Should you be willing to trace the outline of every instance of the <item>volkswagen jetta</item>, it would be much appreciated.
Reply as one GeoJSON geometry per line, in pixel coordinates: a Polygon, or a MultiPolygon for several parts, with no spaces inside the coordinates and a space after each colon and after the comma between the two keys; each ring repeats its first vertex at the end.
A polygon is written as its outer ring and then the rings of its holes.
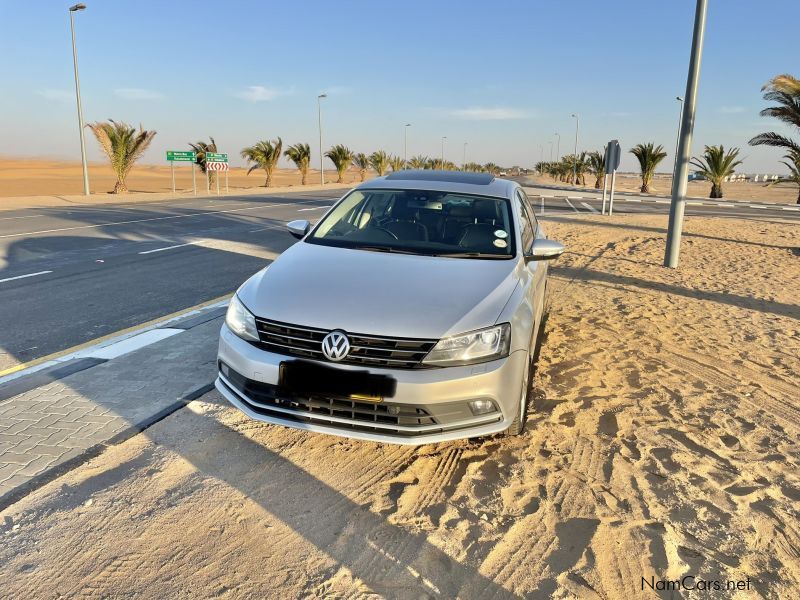
{"type": "Polygon", "coordinates": [[[514,181],[495,179],[491,174],[433,171],[401,171],[360,184],[336,203],[313,227],[307,220],[288,223],[289,232],[300,240],[267,267],[247,280],[232,297],[220,336],[216,388],[235,406],[253,419],[295,428],[386,442],[418,444],[497,433],[518,434],[523,430],[530,395],[532,364],[543,314],[548,261],[563,253],[563,245],[547,239],[522,188],[514,181]]]}

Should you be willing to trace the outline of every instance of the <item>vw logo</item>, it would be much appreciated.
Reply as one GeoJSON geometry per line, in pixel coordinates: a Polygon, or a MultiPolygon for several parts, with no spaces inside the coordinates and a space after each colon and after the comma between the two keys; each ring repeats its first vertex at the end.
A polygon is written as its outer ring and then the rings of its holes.
{"type": "Polygon", "coordinates": [[[341,331],[335,330],[326,335],[322,342],[322,351],[326,358],[332,361],[336,362],[340,361],[346,357],[350,350],[350,343],[345,333],[341,331]]]}

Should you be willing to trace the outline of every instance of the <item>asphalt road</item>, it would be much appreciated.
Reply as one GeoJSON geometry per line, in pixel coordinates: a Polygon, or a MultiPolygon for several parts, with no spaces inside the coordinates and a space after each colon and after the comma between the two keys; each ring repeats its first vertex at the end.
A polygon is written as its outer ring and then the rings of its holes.
{"type": "MultiPolygon", "coordinates": [[[[0,371],[227,294],[294,242],[283,225],[294,218],[316,219],[343,192],[339,190],[268,196],[235,196],[172,200],[156,203],[122,203],[113,205],[0,211],[0,371]]],[[[600,209],[599,195],[586,192],[568,192],[543,188],[526,188],[539,216],[546,219],[596,214],[600,209]]],[[[724,207],[688,204],[686,214],[693,215],[800,221],[800,212],[778,207],[757,208],[737,204],[724,207]]],[[[667,200],[619,196],[615,204],[616,213],[668,213],[667,200]]]]}

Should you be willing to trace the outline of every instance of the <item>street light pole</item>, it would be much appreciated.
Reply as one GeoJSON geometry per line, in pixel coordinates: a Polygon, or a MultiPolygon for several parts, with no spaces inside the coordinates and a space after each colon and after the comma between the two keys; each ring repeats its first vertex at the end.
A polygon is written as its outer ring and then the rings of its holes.
{"type": "Polygon", "coordinates": [[[318,102],[318,115],[319,137],[320,168],[321,180],[321,184],[324,185],[324,169],[323,140],[322,131],[321,108],[321,99],[327,97],[327,94],[323,93],[324,94],[319,94],[317,98],[318,102]]]}
{"type": "Polygon", "coordinates": [[[407,135],[408,129],[411,125],[412,124],[408,123],[404,126],[404,168],[407,164],[407,135]]]}
{"type": "Polygon", "coordinates": [[[561,135],[557,132],[553,134],[558,137],[557,148],[556,157],[556,161],[560,161],[560,141],[561,135]]]}
{"type": "Polygon", "coordinates": [[[550,149],[550,162],[553,162],[553,142],[551,141],[549,141],[550,149]]]}
{"type": "Polygon", "coordinates": [[[671,268],[677,268],[679,260],[679,253],[684,213],[691,145],[700,72],[707,11],[707,0],[697,0],[692,44],[683,111],[679,136],[678,159],[674,170],[670,211],[664,265],[671,268]]]}
{"type": "Polygon", "coordinates": [[[443,136],[442,138],[441,163],[441,167],[443,171],[444,169],[444,151],[445,141],[447,138],[447,136],[443,136]]]}
{"type": "Polygon", "coordinates": [[[576,119],[575,143],[574,148],[574,152],[575,160],[573,164],[573,179],[574,185],[578,185],[577,176],[577,150],[578,142],[579,120],[579,115],[575,114],[570,115],[576,119]]]}
{"type": "Polygon", "coordinates": [[[85,10],[86,6],[83,4],[77,4],[69,8],[73,55],[75,83],[76,89],[77,107],[79,126],[83,178],[84,195],[90,195],[88,172],[88,167],[86,155],[84,130],[85,128],[83,118],[79,79],[74,21],[74,13],[78,11],[85,10]]]}
{"type": "Polygon", "coordinates": [[[680,130],[682,121],[683,111],[683,105],[684,101],[682,97],[676,95],[676,100],[680,102],[679,115],[677,132],[676,136],[676,140],[675,155],[673,169],[673,176],[675,172],[675,167],[677,166],[678,148],[680,140],[680,130]]]}

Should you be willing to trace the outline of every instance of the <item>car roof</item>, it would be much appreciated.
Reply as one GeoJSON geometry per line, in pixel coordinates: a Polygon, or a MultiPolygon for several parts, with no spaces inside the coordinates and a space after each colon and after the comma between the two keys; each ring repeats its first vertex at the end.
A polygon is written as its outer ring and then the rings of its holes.
{"type": "Polygon", "coordinates": [[[514,181],[495,178],[493,174],[454,171],[432,170],[402,170],[390,174],[386,176],[375,178],[361,184],[355,189],[414,189],[472,194],[508,198],[512,198],[517,185],[514,181]]]}

